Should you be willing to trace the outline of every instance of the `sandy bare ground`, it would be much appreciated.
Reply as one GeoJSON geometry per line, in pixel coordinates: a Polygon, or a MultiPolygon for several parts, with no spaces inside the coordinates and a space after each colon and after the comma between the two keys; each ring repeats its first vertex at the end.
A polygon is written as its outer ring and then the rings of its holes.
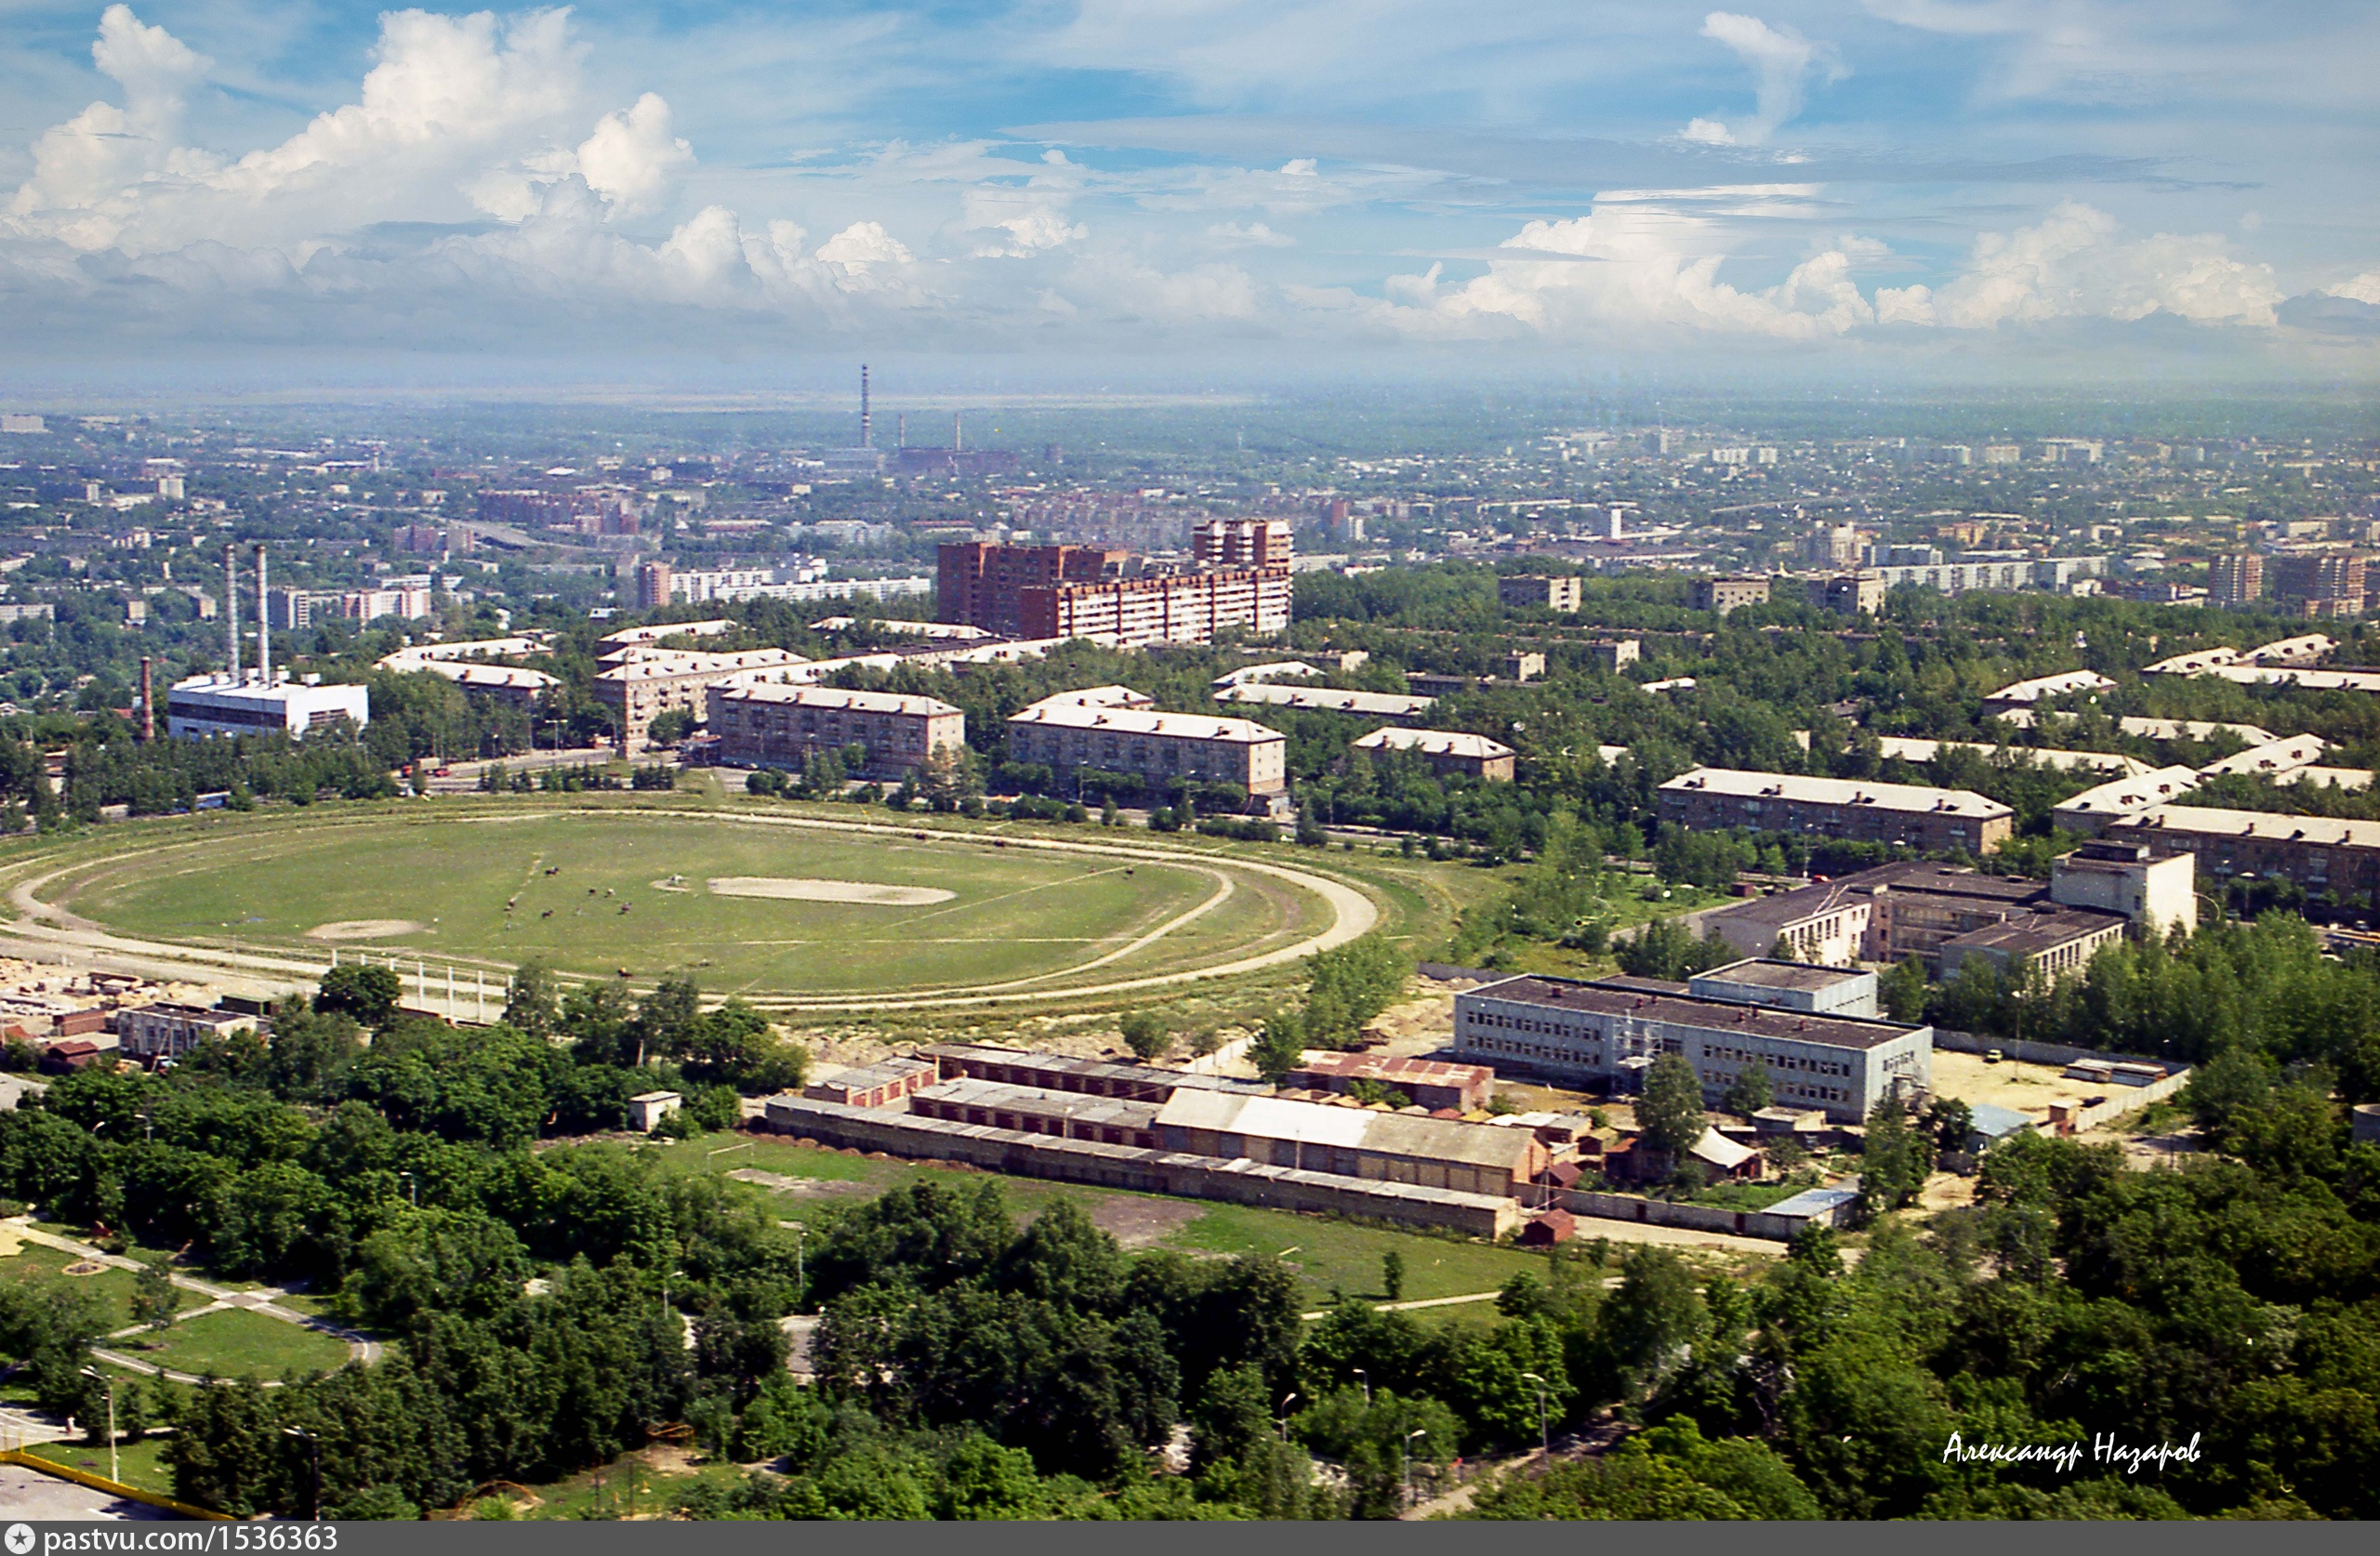
{"type": "Polygon", "coordinates": [[[709,878],[706,884],[713,894],[721,896],[892,906],[921,906],[953,900],[957,893],[945,889],[899,886],[815,878],[733,877],[709,878]]]}
{"type": "Polygon", "coordinates": [[[343,942],[389,938],[420,932],[428,927],[417,921],[390,918],[333,921],[306,930],[306,939],[326,942],[343,942]]]}
{"type": "Polygon", "coordinates": [[[775,1173],[757,1168],[737,1168],[727,1173],[726,1177],[754,1184],[798,1198],[825,1198],[841,1195],[868,1195],[877,1193],[877,1185],[852,1180],[808,1179],[775,1173]]]}
{"type": "Polygon", "coordinates": [[[1209,1207],[1206,1203],[1166,1199],[1117,1196],[1100,1199],[1090,1210],[1092,1224],[1112,1234],[1124,1248],[1146,1247],[1157,1244],[1175,1230],[1200,1217],[1209,1207]]]}

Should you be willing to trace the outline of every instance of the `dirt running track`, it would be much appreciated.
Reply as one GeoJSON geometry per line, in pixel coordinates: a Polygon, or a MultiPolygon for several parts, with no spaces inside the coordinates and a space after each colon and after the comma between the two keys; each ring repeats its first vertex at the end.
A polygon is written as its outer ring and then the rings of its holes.
{"type": "MultiPolygon", "coordinates": [[[[1288,964],[1354,941],[1380,923],[1380,909],[1371,897],[1345,882],[1300,867],[1167,848],[1006,836],[998,840],[1010,849],[1172,864],[1200,870],[1217,879],[1218,890],[1204,902],[1125,946],[1090,962],[1032,979],[965,989],[928,989],[879,997],[748,995],[749,1003],[774,1014],[841,1013],[1032,1004],[1057,998],[1081,1000],[1244,974],[1288,964]],[[1118,960],[1213,910],[1232,893],[1227,869],[1268,876],[1320,897],[1332,911],[1328,928],[1294,944],[1208,967],[1114,982],[1052,989],[1035,986],[1118,960]]],[[[17,883],[8,895],[20,919],[0,932],[0,951],[49,961],[72,951],[95,965],[103,957],[131,970],[198,981],[231,973],[263,991],[317,981],[327,964],[286,953],[230,951],[121,936],[40,898],[40,888],[97,862],[86,860],[17,883]]],[[[654,811],[631,811],[641,819],[669,819],[916,838],[918,826],[799,817],[654,811]]],[[[931,830],[926,838],[958,847],[991,847],[990,835],[931,830]]],[[[538,809],[469,819],[500,821],[557,814],[610,814],[538,809]]]]}

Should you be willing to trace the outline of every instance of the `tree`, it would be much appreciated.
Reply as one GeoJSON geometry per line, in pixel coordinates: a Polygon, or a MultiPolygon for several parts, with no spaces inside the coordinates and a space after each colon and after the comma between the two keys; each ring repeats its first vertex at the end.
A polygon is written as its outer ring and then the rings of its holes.
{"type": "Polygon", "coordinates": [[[1913,1125],[1904,1103],[1895,1095],[1882,1101],[1869,1117],[1862,1154],[1859,1194],[1863,1219],[1913,1203],[1933,1167],[1933,1151],[1913,1125]]]}
{"type": "Polygon", "coordinates": [[[1144,1062],[1154,1061],[1163,1057],[1173,1047],[1174,1035],[1156,1013],[1143,1009],[1126,1013],[1119,1024],[1121,1035],[1127,1046],[1134,1055],[1144,1062]]]}
{"type": "Polygon", "coordinates": [[[1276,1085],[1304,1062],[1305,1040],[1302,1022],[1296,1010],[1277,1009],[1266,1019],[1248,1056],[1263,1078],[1276,1085]]]}
{"type": "Polygon", "coordinates": [[[1681,1161],[1700,1139],[1707,1127],[1701,1086],[1690,1063],[1680,1054],[1664,1054],[1658,1057],[1646,1074],[1643,1090],[1634,1106],[1646,1143],[1676,1162],[1681,1161]]]}
{"type": "Polygon", "coordinates": [[[1394,1302],[1402,1300],[1405,1286],[1406,1269],[1404,1258],[1400,1251],[1392,1249],[1382,1255],[1382,1289],[1387,1300],[1394,1302]]]}
{"type": "Polygon", "coordinates": [[[533,1036],[543,1038],[554,1034],[559,990],[550,969],[543,963],[533,959],[521,965],[514,973],[503,1018],[505,1023],[533,1036]]]}
{"type": "Polygon", "coordinates": [[[128,1302],[128,1313],[134,1322],[162,1332],[169,1326],[181,1303],[181,1291],[174,1285],[166,1260],[161,1259],[142,1259],[128,1302]]]}
{"type": "Polygon", "coordinates": [[[1725,1111],[1748,1120],[1756,1113],[1771,1105],[1773,1099],[1772,1082],[1765,1063],[1755,1059],[1740,1070],[1726,1088],[1721,1103],[1725,1111]]]}
{"type": "Polygon", "coordinates": [[[344,965],[326,969],[320,982],[315,1009],[348,1014],[364,1026],[378,1027],[394,1017],[403,989],[397,973],[390,968],[344,965]]]}
{"type": "Polygon", "coordinates": [[[1888,1017],[1897,1022],[1914,1023],[1923,1020],[1928,996],[1928,984],[1923,963],[1912,955],[1892,968],[1882,979],[1881,997],[1888,1017]]]}

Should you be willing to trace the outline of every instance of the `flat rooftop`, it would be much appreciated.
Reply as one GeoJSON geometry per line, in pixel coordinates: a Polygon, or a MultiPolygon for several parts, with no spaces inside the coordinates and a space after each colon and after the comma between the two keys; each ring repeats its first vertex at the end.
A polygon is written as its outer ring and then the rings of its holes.
{"type": "Polygon", "coordinates": [[[1661,793],[1708,793],[1741,798],[1776,798],[1781,801],[1843,807],[1865,807],[1903,813],[1938,813],[1987,819],[2014,816],[2013,809],[1972,791],[1739,770],[1698,768],[1659,785],[1661,793]]]}
{"type": "Polygon", "coordinates": [[[1771,1039],[1866,1050],[1927,1029],[1840,1016],[1805,1014],[1766,1007],[1527,975],[1460,995],[1457,998],[1488,998],[1597,1015],[1620,1016],[1715,1031],[1726,1030],[1771,1039]]]}
{"type": "Polygon", "coordinates": [[[1748,986],[1816,993],[1867,975],[1862,970],[1761,958],[1752,959],[1713,969],[1697,975],[1696,979],[1748,986]]]}
{"type": "Polygon", "coordinates": [[[1994,951],[2013,957],[2035,956],[2065,945],[2079,938],[2123,927],[2128,921],[2124,916],[2086,909],[2062,907],[2042,910],[1977,928],[1945,942],[1945,948],[1994,951]]]}

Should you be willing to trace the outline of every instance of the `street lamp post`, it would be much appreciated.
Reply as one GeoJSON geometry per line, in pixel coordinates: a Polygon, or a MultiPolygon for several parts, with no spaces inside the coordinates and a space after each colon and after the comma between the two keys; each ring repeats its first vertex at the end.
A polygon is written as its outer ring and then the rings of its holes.
{"type": "Polygon", "coordinates": [[[322,1476],[319,1437],[311,1431],[296,1427],[284,1427],[284,1434],[307,1440],[311,1445],[313,1470],[311,1502],[311,1521],[321,1521],[321,1506],[322,1476]]]}
{"type": "Polygon", "coordinates": [[[1547,1384],[1543,1378],[1532,1372],[1526,1372],[1521,1376],[1534,1384],[1536,1388],[1540,1426],[1541,1457],[1550,1466],[1550,1437],[1547,1410],[1547,1384]]]}
{"type": "Polygon", "coordinates": [[[1287,1427],[1289,1417],[1289,1407],[1292,1402],[1300,1396],[1293,1391],[1285,1396],[1281,1402],[1279,1418],[1279,1432],[1281,1441],[1287,1442],[1287,1427]]]}
{"type": "Polygon", "coordinates": [[[89,1366],[81,1368],[83,1375],[101,1382],[105,1388],[107,1400],[107,1426],[110,1454],[110,1480],[121,1483],[112,1377],[89,1366]]]}
{"type": "Polygon", "coordinates": [[[400,1171],[399,1176],[407,1183],[410,1205],[417,1210],[418,1206],[417,1180],[415,1174],[410,1171],[400,1171]]]}
{"type": "Polygon", "coordinates": [[[1368,1410],[1371,1401],[1368,1373],[1365,1368],[1357,1367],[1350,1370],[1360,1379],[1365,1405],[1368,1410]]]}
{"type": "Polygon", "coordinates": [[[1416,1429],[1405,1434],[1401,1444],[1403,1457],[1403,1504],[1408,1510],[1412,1504],[1412,1495],[1410,1444],[1413,1440],[1427,1435],[1427,1429],[1416,1429]]]}

